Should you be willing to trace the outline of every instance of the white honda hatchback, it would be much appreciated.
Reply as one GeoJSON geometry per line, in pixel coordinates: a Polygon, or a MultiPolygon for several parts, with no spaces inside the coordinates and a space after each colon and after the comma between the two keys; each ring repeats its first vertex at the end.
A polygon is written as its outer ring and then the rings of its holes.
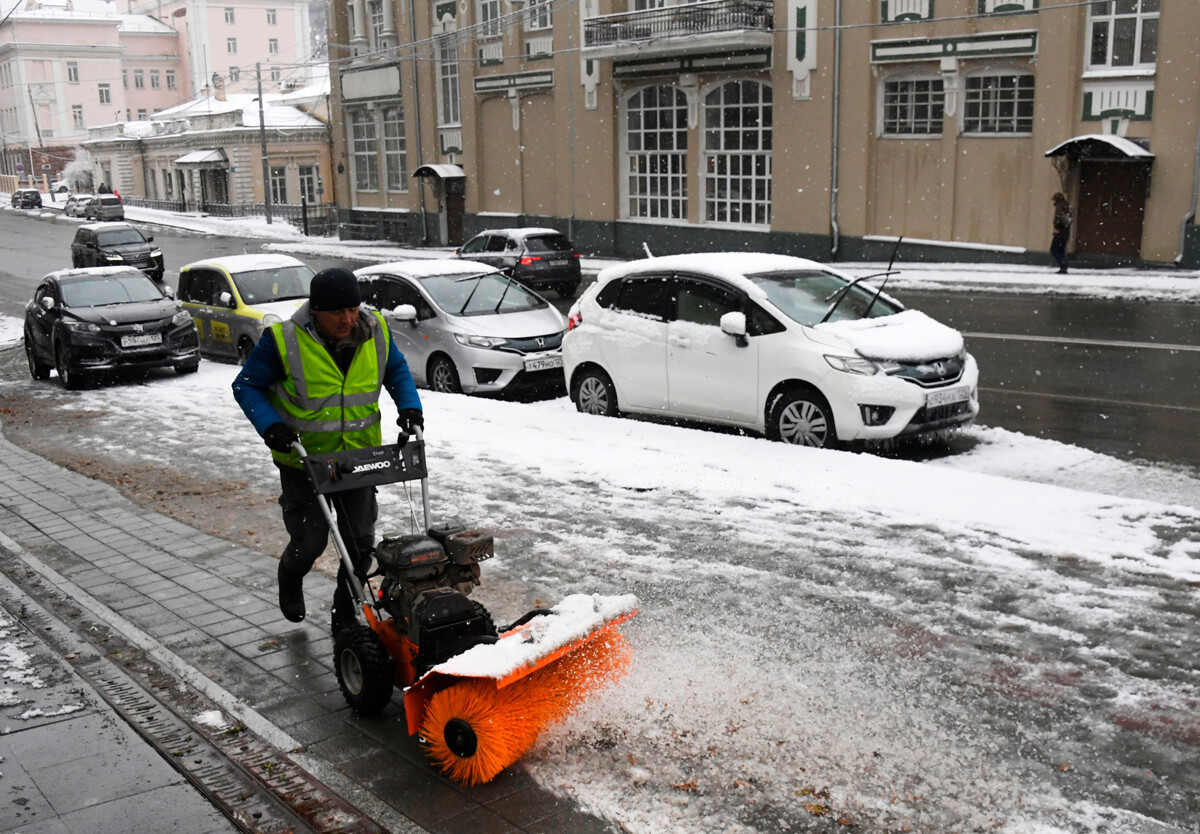
{"type": "Polygon", "coordinates": [[[978,412],[978,368],[958,332],[884,295],[881,281],[875,288],[810,260],[772,254],[710,253],[645,259],[607,268],[572,307],[563,344],[564,373],[570,395],[580,412],[613,416],[626,412],[741,427],[785,442],[821,447],[857,440],[879,440],[940,432],[971,424],[978,412]]]}

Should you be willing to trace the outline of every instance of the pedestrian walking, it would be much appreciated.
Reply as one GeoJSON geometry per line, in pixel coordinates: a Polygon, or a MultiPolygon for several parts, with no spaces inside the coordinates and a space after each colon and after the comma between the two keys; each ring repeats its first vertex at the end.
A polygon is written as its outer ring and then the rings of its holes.
{"type": "MultiPolygon", "coordinates": [[[[408,366],[381,313],[360,310],[360,290],[354,273],[338,267],[320,271],[311,282],[309,298],[289,320],[266,328],[232,385],[234,397],[269,448],[280,474],[282,518],[290,540],[281,557],[278,569],[280,611],[292,623],[304,620],[306,613],[301,582],[328,544],[329,528],[293,443],[299,440],[307,453],[316,454],[382,445],[379,400],[381,388],[386,388],[399,410],[398,425],[407,434],[424,425],[421,404],[408,366]]],[[[357,574],[365,578],[373,552],[377,506],[374,486],[341,491],[332,497],[339,531],[349,550],[357,574]]],[[[353,601],[344,567],[339,567],[332,622],[341,625],[353,616],[353,601]]]]}
{"type": "Polygon", "coordinates": [[[1073,214],[1071,207],[1065,196],[1062,192],[1056,192],[1052,198],[1054,207],[1053,224],[1053,234],[1050,249],[1051,255],[1059,267],[1058,274],[1067,274],[1067,265],[1066,248],[1070,236],[1073,214]]]}

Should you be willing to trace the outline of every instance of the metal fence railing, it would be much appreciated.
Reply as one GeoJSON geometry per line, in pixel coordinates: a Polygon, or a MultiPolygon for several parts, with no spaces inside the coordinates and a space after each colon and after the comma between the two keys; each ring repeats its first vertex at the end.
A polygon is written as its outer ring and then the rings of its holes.
{"type": "Polygon", "coordinates": [[[709,2],[689,3],[656,9],[605,15],[586,19],[584,23],[584,46],[595,46],[682,36],[748,30],[771,32],[774,27],[774,9],[771,0],[713,0],[709,2]]]}

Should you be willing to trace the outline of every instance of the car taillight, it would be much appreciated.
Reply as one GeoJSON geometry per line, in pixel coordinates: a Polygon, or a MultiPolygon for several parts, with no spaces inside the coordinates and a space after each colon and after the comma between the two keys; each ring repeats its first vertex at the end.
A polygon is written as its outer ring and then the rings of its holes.
{"type": "Polygon", "coordinates": [[[582,312],[576,309],[571,311],[568,316],[567,325],[568,332],[578,326],[582,323],[582,312]]]}
{"type": "Polygon", "coordinates": [[[580,258],[580,254],[579,253],[575,253],[574,255],[573,253],[573,257],[577,259],[580,258]]]}
{"type": "Polygon", "coordinates": [[[530,266],[533,262],[542,260],[540,256],[530,256],[528,255],[521,258],[520,265],[525,266],[530,266]]]}

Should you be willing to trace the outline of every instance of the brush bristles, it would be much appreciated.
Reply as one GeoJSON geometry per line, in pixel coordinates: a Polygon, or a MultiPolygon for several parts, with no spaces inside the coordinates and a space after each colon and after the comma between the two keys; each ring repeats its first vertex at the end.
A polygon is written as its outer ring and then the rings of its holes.
{"type": "Polygon", "coordinates": [[[563,718],[592,691],[625,674],[631,659],[631,651],[623,636],[614,628],[555,662],[502,689],[489,679],[464,678],[433,695],[428,702],[421,730],[427,754],[438,767],[459,783],[473,785],[486,783],[530,749],[543,729],[563,718]],[[476,735],[477,745],[473,755],[461,757],[449,749],[444,732],[447,723],[456,718],[468,723],[476,735]]]}

